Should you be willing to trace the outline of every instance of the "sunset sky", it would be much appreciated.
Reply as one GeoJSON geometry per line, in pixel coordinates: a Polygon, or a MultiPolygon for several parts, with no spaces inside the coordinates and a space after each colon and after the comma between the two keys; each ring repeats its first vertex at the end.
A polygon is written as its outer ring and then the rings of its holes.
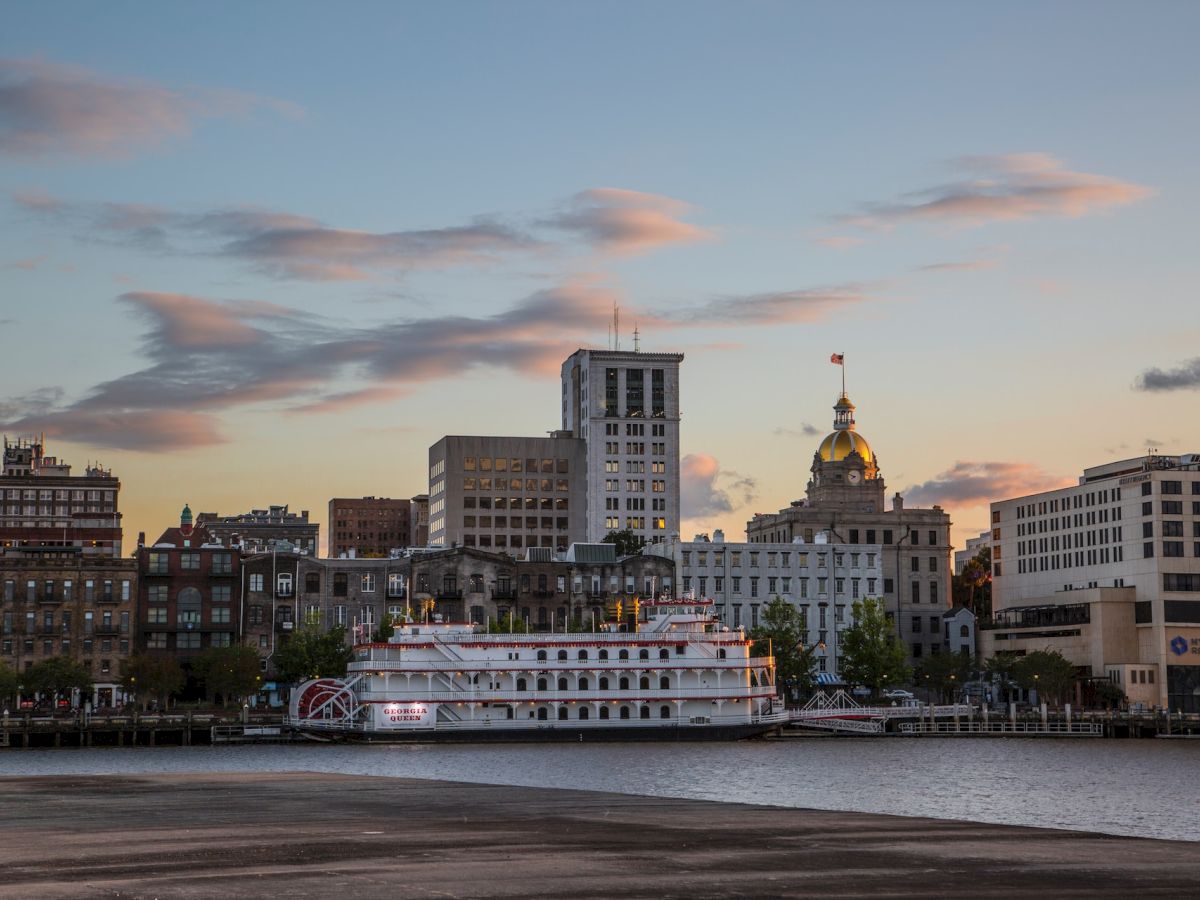
{"type": "Polygon", "coordinates": [[[323,522],[330,496],[409,496],[426,491],[427,448],[444,434],[540,434],[559,426],[558,363],[578,346],[606,346],[614,302],[620,305],[623,348],[638,325],[642,349],[681,351],[684,537],[719,527],[738,540],[748,518],[802,497],[814,450],[831,423],[841,373],[828,357],[844,352],[848,390],[890,489],[911,504],[949,507],[958,545],[987,525],[987,502],[1073,482],[1083,467],[1146,452],[1200,452],[1200,305],[1197,301],[1200,115],[1200,5],[1193,3],[293,3],[5,3],[0,38],[0,429],[11,436],[44,430],[51,451],[80,467],[97,458],[122,478],[127,542],[176,522],[181,505],[228,514],[282,502],[323,522]]]}

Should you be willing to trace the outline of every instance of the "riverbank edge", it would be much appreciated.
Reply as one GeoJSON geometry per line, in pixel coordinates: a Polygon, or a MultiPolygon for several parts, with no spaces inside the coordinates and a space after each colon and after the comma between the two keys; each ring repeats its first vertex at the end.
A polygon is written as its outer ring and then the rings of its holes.
{"type": "Polygon", "coordinates": [[[297,773],[0,777],[0,858],[5,872],[0,897],[81,896],[107,891],[133,896],[204,897],[215,895],[322,897],[350,890],[367,897],[384,895],[644,897],[793,896],[1042,896],[1051,890],[1061,896],[1183,895],[1200,880],[1200,843],[954,821],[568,790],[383,777],[297,773]]]}

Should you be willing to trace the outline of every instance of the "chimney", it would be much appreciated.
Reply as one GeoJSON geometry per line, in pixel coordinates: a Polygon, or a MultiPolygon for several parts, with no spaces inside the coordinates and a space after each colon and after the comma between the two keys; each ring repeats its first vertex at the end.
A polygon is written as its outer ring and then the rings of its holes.
{"type": "Polygon", "coordinates": [[[904,503],[902,495],[898,492],[894,495],[893,502],[893,511],[902,511],[904,507],[904,503]]]}

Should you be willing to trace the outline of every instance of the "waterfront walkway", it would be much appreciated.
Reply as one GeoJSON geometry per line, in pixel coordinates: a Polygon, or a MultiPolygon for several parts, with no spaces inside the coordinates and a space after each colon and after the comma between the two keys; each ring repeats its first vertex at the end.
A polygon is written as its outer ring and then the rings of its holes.
{"type": "Polygon", "coordinates": [[[587,792],[370,777],[291,773],[0,778],[0,897],[408,897],[774,897],[778,896],[1067,897],[1194,896],[1200,880],[1200,843],[1158,841],[1051,830],[587,792]]]}

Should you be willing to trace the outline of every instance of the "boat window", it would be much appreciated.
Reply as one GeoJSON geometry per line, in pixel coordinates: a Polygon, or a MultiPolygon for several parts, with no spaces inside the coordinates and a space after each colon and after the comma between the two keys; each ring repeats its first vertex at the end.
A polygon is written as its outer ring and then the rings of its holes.
{"type": "Polygon", "coordinates": [[[620,709],[620,719],[630,719],[630,708],[627,706],[622,706],[620,709]]]}
{"type": "Polygon", "coordinates": [[[568,682],[566,677],[560,677],[557,682],[557,689],[560,691],[564,691],[568,690],[568,682]]]}
{"type": "Polygon", "coordinates": [[[543,691],[547,690],[547,680],[544,678],[539,678],[537,682],[537,691],[543,691]]]}
{"type": "Polygon", "coordinates": [[[619,651],[619,660],[629,660],[629,653],[627,649],[623,649],[619,651]]]}
{"type": "Polygon", "coordinates": [[[598,685],[600,690],[609,690],[609,681],[607,677],[602,676],[599,680],[599,684],[598,685]]]}
{"type": "Polygon", "coordinates": [[[589,718],[590,714],[589,709],[585,707],[581,707],[578,715],[579,719],[584,720],[589,718]]]}
{"type": "Polygon", "coordinates": [[[659,659],[669,659],[670,654],[668,649],[662,648],[659,652],[659,659]]]}
{"type": "Polygon", "coordinates": [[[727,658],[727,653],[725,648],[718,648],[718,658],[723,659],[727,658]]]}
{"type": "Polygon", "coordinates": [[[664,719],[668,719],[671,717],[670,710],[669,706],[664,705],[660,709],[660,718],[664,719]]]}
{"type": "Polygon", "coordinates": [[[548,712],[546,708],[539,708],[537,712],[537,718],[544,721],[548,719],[548,712]]]}
{"type": "Polygon", "coordinates": [[[670,688],[670,680],[668,676],[662,676],[660,679],[660,689],[666,690],[670,688]]]}
{"type": "Polygon", "coordinates": [[[639,713],[641,719],[650,719],[650,710],[648,706],[643,706],[640,710],[640,715],[639,713]]]}
{"type": "Polygon", "coordinates": [[[609,709],[608,707],[601,707],[599,713],[599,718],[605,720],[610,718],[609,709]]]}
{"type": "Polygon", "coordinates": [[[589,680],[585,677],[581,677],[578,682],[579,686],[578,689],[581,691],[585,691],[589,689],[589,680]]]}
{"type": "Polygon", "coordinates": [[[650,680],[648,676],[642,676],[640,680],[639,685],[640,689],[644,690],[648,690],[650,686],[650,680]]]}
{"type": "Polygon", "coordinates": [[[516,690],[522,692],[527,690],[527,682],[525,678],[518,678],[516,684],[516,690]]]}
{"type": "Polygon", "coordinates": [[[546,661],[548,657],[547,656],[547,650],[538,650],[537,653],[537,661],[546,661]]]}
{"type": "Polygon", "coordinates": [[[564,720],[568,719],[568,708],[564,706],[559,708],[558,713],[558,720],[564,720]]]}
{"type": "Polygon", "coordinates": [[[581,649],[578,653],[578,660],[588,660],[589,657],[587,649],[581,649]]]}
{"type": "Polygon", "coordinates": [[[629,690],[629,679],[626,677],[621,677],[619,683],[619,690],[629,690]]]}
{"type": "Polygon", "coordinates": [[[609,659],[609,655],[607,649],[601,649],[599,652],[599,659],[605,661],[609,659]]]}
{"type": "Polygon", "coordinates": [[[639,651],[639,660],[649,660],[649,650],[644,648],[639,651]]]}
{"type": "Polygon", "coordinates": [[[558,651],[557,659],[560,661],[566,661],[568,658],[568,654],[566,650],[558,651]]]}

